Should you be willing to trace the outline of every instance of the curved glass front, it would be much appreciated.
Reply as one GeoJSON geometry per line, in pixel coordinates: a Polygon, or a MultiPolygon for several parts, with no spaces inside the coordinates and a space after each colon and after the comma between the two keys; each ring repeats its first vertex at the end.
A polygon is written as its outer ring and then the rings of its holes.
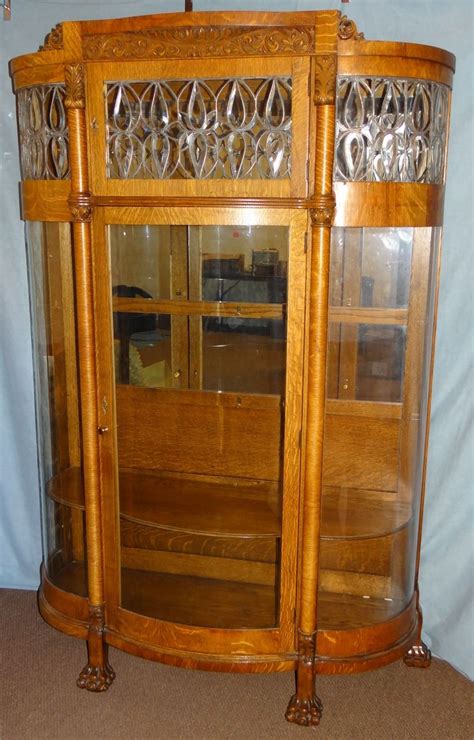
{"type": "Polygon", "coordinates": [[[318,618],[321,630],[355,628],[383,622],[404,610],[413,598],[421,495],[436,281],[441,228],[334,228],[331,255],[326,421],[324,454],[319,604],[318,618]]]}
{"type": "Polygon", "coordinates": [[[69,223],[51,223],[27,222],[27,246],[32,324],[39,477],[42,507],[43,551],[44,564],[49,581],[60,588],[81,595],[87,595],[84,502],[82,471],[76,332],[75,297],[71,240],[71,228],[69,223]]]}

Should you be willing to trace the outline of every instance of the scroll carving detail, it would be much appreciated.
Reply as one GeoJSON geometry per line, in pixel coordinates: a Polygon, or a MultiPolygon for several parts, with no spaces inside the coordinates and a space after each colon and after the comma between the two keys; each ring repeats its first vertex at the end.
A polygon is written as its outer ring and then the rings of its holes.
{"type": "Polygon", "coordinates": [[[85,59],[96,60],[161,57],[174,58],[198,58],[210,56],[245,55],[291,55],[306,54],[314,49],[314,29],[305,26],[283,27],[236,27],[202,26],[194,27],[149,29],[138,31],[107,34],[85,35],[83,42],[85,59]]]}
{"type": "Polygon", "coordinates": [[[344,15],[341,17],[338,31],[338,35],[341,40],[348,40],[350,39],[356,41],[364,39],[364,34],[358,31],[357,27],[355,22],[344,15]]]}
{"type": "Polygon", "coordinates": [[[43,45],[39,47],[39,51],[62,50],[63,48],[63,29],[62,24],[57,24],[49,33],[45,38],[43,45]]]}

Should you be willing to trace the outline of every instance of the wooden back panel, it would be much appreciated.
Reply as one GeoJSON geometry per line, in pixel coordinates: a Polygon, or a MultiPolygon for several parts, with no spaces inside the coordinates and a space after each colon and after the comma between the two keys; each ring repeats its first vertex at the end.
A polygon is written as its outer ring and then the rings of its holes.
{"type": "Polygon", "coordinates": [[[326,413],[323,469],[323,483],[328,486],[338,486],[383,491],[398,491],[398,459],[400,420],[391,418],[374,418],[352,415],[326,413]]]}
{"type": "Polygon", "coordinates": [[[199,474],[250,478],[277,481],[281,475],[281,398],[273,395],[239,395],[231,393],[216,393],[188,390],[171,390],[118,385],[117,390],[118,453],[120,467],[163,470],[199,474]]]}

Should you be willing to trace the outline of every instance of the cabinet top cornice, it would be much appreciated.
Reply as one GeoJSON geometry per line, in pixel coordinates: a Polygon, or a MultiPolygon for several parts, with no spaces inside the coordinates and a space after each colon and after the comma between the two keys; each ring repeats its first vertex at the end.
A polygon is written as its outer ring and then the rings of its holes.
{"type": "Polygon", "coordinates": [[[429,46],[396,42],[366,41],[353,22],[336,10],[321,10],[298,12],[252,12],[248,11],[169,13],[123,18],[59,23],[49,34],[38,52],[17,57],[11,61],[12,76],[21,70],[72,62],[125,61],[171,59],[197,59],[209,57],[282,56],[308,56],[316,54],[334,53],[334,45],[337,38],[337,54],[341,57],[385,57],[409,58],[441,65],[454,72],[456,58],[448,52],[429,46]]]}

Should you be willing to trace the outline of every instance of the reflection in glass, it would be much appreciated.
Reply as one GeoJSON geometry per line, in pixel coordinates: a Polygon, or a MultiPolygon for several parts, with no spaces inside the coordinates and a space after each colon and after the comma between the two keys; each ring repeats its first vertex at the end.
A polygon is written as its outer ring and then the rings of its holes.
{"type": "Polygon", "coordinates": [[[242,393],[273,394],[283,395],[284,388],[286,363],[286,328],[284,320],[266,319],[251,319],[204,317],[203,322],[203,390],[230,391],[242,393]]]}
{"type": "Polygon", "coordinates": [[[286,361],[286,317],[289,228],[277,226],[112,226],[109,230],[111,264],[117,419],[118,474],[121,527],[121,606],[133,612],[178,623],[223,628],[272,628],[279,624],[279,611],[283,437],[286,361]]]}
{"type": "Polygon", "coordinates": [[[110,225],[110,243],[113,291],[114,295],[118,295],[118,286],[129,289],[128,297],[170,298],[171,252],[171,228],[179,233],[186,230],[182,227],[135,225],[110,225]],[[134,288],[136,293],[131,293],[134,288]]]}
{"type": "Polygon", "coordinates": [[[330,306],[389,308],[406,308],[408,304],[412,250],[413,228],[385,228],[381,229],[365,228],[334,228],[332,234],[330,292],[330,306]]]}
{"type": "Polygon", "coordinates": [[[331,298],[327,374],[328,403],[326,416],[322,507],[318,620],[322,629],[346,629],[363,627],[384,622],[407,609],[414,596],[416,555],[423,474],[437,272],[439,256],[440,229],[350,229],[334,230],[332,248],[331,298]],[[373,300],[360,299],[363,289],[361,275],[374,276],[373,300]],[[394,272],[389,258],[391,248],[400,259],[393,259],[394,272]],[[373,250],[370,258],[365,259],[366,247],[373,250]],[[355,298],[351,307],[346,304],[349,297],[355,298]],[[369,265],[377,266],[371,275],[369,265]]]}
{"type": "Polygon", "coordinates": [[[117,383],[151,387],[173,387],[172,360],[171,317],[165,314],[145,314],[121,312],[114,312],[114,354],[116,381],[117,383]]]}
{"type": "Polygon", "coordinates": [[[288,233],[286,227],[274,226],[207,226],[190,228],[190,252],[197,250],[201,256],[202,268],[202,299],[208,301],[228,301],[270,303],[286,303],[288,252],[288,233]]]}
{"type": "Polygon", "coordinates": [[[341,324],[331,323],[329,330],[328,394],[329,398],[340,398],[369,401],[400,402],[402,397],[406,338],[406,326],[397,326],[361,324],[341,324]]]}

